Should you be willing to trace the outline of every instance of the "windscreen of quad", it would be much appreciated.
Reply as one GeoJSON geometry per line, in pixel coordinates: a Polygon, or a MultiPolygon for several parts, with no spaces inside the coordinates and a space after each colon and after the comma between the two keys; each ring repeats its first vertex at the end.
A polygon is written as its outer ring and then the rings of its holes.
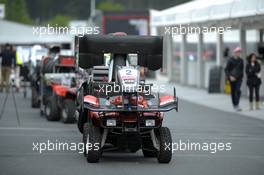
{"type": "Polygon", "coordinates": [[[86,35],[78,38],[79,42],[79,66],[86,69],[94,66],[103,64],[103,53],[126,54],[133,53],[138,54],[138,65],[149,68],[151,70],[159,70],[162,66],[162,58],[163,42],[163,38],[159,36],[127,36],[105,35],[86,35]]]}

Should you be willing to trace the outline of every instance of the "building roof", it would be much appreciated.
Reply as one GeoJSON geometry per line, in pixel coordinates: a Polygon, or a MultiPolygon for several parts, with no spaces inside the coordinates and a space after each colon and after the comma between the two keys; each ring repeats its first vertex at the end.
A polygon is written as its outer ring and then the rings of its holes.
{"type": "Polygon", "coordinates": [[[154,26],[175,25],[184,24],[191,24],[212,23],[216,23],[220,21],[229,22],[235,23],[235,20],[240,19],[247,23],[254,21],[254,20],[263,21],[264,17],[264,0],[196,0],[173,7],[161,11],[157,11],[151,10],[151,25],[154,26]],[[255,17],[255,19],[247,17],[255,17]],[[261,19],[257,19],[257,17],[261,17],[261,19]]]}

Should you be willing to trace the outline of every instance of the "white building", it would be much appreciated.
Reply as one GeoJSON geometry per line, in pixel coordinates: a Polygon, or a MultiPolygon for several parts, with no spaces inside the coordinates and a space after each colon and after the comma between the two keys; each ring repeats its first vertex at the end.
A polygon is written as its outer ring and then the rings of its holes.
{"type": "MultiPolygon", "coordinates": [[[[263,42],[264,16],[264,1],[262,0],[206,0],[196,0],[161,11],[151,10],[150,24],[151,34],[154,35],[164,35],[165,39],[164,67],[165,73],[158,74],[158,77],[167,77],[168,81],[175,81],[185,85],[195,86],[201,88],[208,88],[208,79],[209,69],[213,66],[225,66],[225,61],[223,53],[226,46],[230,47],[230,54],[232,54],[233,47],[238,46],[242,47],[242,58],[246,58],[249,53],[258,51],[256,45],[263,42]],[[230,27],[231,31],[220,34],[216,32],[210,33],[206,33],[198,32],[194,34],[188,33],[176,35],[171,35],[172,31],[176,31],[175,29],[181,27],[197,27],[201,28],[206,27],[208,28],[213,27],[230,27]],[[213,51],[212,59],[207,61],[204,57],[205,51],[210,51],[210,46],[213,51]],[[191,50],[187,49],[192,46],[196,46],[191,50]],[[168,28],[170,28],[171,33],[168,35],[168,28]],[[192,55],[192,51],[194,51],[195,59],[192,55]]],[[[245,94],[246,89],[245,83],[243,89],[245,94]]]]}

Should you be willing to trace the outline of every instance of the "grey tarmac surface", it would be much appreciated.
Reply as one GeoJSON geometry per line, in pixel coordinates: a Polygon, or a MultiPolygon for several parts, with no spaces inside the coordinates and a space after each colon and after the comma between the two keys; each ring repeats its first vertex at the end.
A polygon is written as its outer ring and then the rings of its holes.
{"type": "MultiPolygon", "coordinates": [[[[179,143],[181,139],[182,142],[197,143],[226,143],[230,142],[232,150],[227,151],[218,151],[214,154],[209,151],[200,151],[196,150],[180,151],[174,151],[172,161],[168,164],[158,164],[156,158],[144,158],[141,151],[134,153],[126,153],[110,152],[104,153],[102,158],[98,164],[89,164],[81,153],[74,151],[47,151],[41,154],[35,150],[33,152],[33,143],[50,141],[59,142],[77,143],[81,142],[81,135],[78,131],[76,124],[69,124],[65,125],[60,122],[48,122],[45,118],[40,116],[38,109],[32,109],[30,106],[30,98],[24,99],[21,93],[15,95],[18,108],[19,117],[17,119],[11,94],[9,95],[4,113],[0,121],[0,175],[44,175],[48,174],[65,175],[85,175],[83,174],[92,175],[137,175],[141,174],[152,175],[188,175],[192,174],[199,175],[264,175],[264,121],[245,117],[238,114],[233,114],[204,107],[184,101],[180,100],[179,113],[172,111],[166,115],[164,121],[164,126],[168,126],[171,130],[174,143],[179,143]]],[[[0,93],[0,104],[1,110],[4,100],[5,94],[0,93]]]]}

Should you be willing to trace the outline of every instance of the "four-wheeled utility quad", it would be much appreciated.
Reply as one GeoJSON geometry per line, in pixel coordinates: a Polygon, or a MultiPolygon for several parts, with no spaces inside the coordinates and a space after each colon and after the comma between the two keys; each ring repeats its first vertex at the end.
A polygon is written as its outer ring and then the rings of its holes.
{"type": "Polygon", "coordinates": [[[164,112],[179,108],[175,90],[173,96],[149,93],[152,85],[140,80],[140,66],[145,67],[151,70],[159,70],[162,66],[163,37],[145,36],[135,36],[117,35],[113,35],[89,35],[76,38],[76,45],[79,67],[90,72],[90,76],[79,86],[77,96],[77,110],[76,114],[79,131],[83,134],[83,141],[85,145],[85,155],[88,162],[98,162],[101,156],[103,151],[114,150],[119,150],[135,152],[141,149],[145,157],[156,157],[160,163],[169,163],[172,156],[171,144],[172,140],[170,130],[166,127],[162,126],[162,122],[164,117],[164,112]],[[130,54],[137,55],[137,65],[133,67],[130,63],[130,54]],[[109,65],[105,67],[104,56],[107,53],[111,55],[109,65]]]}
{"type": "Polygon", "coordinates": [[[40,72],[40,63],[41,63],[39,59],[36,63],[36,66],[35,66],[31,75],[31,107],[34,108],[39,108],[40,106],[40,79],[41,81],[40,72]]]}
{"type": "MultiPolygon", "coordinates": [[[[53,46],[49,48],[49,52],[48,56],[43,56],[45,55],[42,51],[41,54],[41,60],[40,57],[36,58],[36,66],[35,64],[32,68],[31,75],[31,107],[34,108],[38,108],[40,107],[41,93],[41,83],[43,79],[46,69],[43,68],[46,66],[46,65],[48,58],[50,62],[50,60],[54,60],[56,56],[60,53],[61,48],[58,46],[53,46]],[[46,60],[45,62],[43,61],[46,60]]],[[[42,50],[46,51],[45,49],[42,50]]],[[[48,70],[51,71],[53,70],[48,70]]],[[[38,56],[40,56],[39,54],[38,56]]],[[[35,57],[37,57],[36,55],[35,57]]]]}
{"type": "Polygon", "coordinates": [[[56,121],[60,120],[65,123],[73,123],[75,120],[75,113],[76,109],[75,105],[76,93],[76,59],[72,56],[68,56],[58,55],[54,57],[47,57],[42,60],[41,75],[40,88],[41,96],[40,101],[41,105],[40,108],[42,114],[45,114],[47,120],[52,121],[56,121]]]}

